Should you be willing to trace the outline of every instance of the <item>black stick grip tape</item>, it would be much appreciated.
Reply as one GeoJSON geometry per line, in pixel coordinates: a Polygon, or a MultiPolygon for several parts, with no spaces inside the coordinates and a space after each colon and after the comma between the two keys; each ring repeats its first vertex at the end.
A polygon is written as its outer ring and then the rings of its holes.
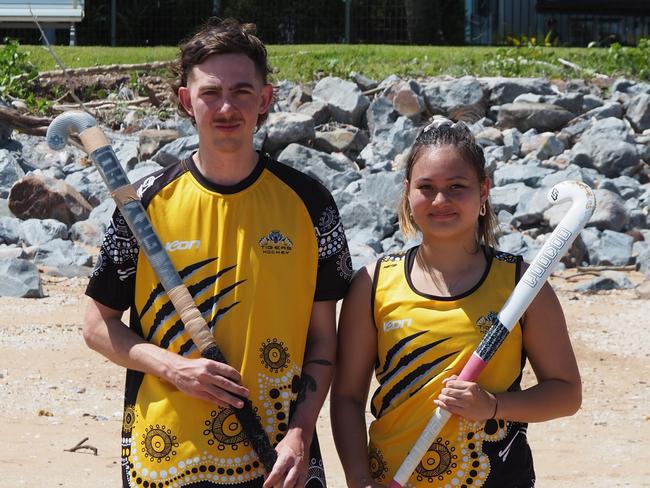
{"type": "MultiPolygon", "coordinates": [[[[251,445],[265,469],[267,473],[270,473],[277,459],[277,454],[270,442],[267,434],[263,428],[259,418],[256,414],[251,401],[246,398],[240,398],[244,403],[243,407],[239,409],[233,407],[233,411],[251,445]]],[[[211,346],[202,351],[202,357],[223,363],[227,363],[223,354],[219,348],[215,346],[211,346]]]]}

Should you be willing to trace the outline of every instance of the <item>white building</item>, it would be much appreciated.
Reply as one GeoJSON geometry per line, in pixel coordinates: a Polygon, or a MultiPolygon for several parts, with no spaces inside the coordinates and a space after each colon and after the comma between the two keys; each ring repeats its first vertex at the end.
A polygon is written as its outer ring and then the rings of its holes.
{"type": "Polygon", "coordinates": [[[70,45],[75,44],[75,24],[82,21],[84,14],[84,0],[30,0],[21,2],[16,0],[0,0],[0,29],[36,28],[34,17],[38,20],[50,42],[54,43],[55,29],[70,28],[70,45]]]}

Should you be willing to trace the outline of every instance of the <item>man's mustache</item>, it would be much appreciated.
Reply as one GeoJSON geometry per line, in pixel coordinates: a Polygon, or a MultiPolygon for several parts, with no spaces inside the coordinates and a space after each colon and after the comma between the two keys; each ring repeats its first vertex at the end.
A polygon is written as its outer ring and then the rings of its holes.
{"type": "Polygon", "coordinates": [[[212,123],[217,124],[230,124],[241,123],[245,121],[241,118],[239,117],[231,117],[227,118],[214,118],[212,119],[212,123]]]}

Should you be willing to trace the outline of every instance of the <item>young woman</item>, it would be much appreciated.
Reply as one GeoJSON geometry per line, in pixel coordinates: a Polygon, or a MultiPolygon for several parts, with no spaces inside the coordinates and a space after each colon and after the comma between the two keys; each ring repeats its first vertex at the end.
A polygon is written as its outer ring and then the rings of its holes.
{"type": "Polygon", "coordinates": [[[500,252],[493,248],[496,221],[489,200],[490,184],[485,172],[483,152],[466,125],[440,119],[425,128],[417,138],[407,161],[403,195],[399,210],[400,227],[407,236],[420,231],[423,243],[406,251],[386,256],[357,272],[342,308],[339,326],[337,370],[331,394],[333,434],[350,488],[384,485],[389,482],[438,405],[455,414],[435,440],[409,480],[414,487],[533,487],[536,480],[526,434],[528,422],[537,422],[574,414],[581,405],[581,381],[561,307],[548,282],[502,345],[476,383],[457,380],[457,376],[489,327],[488,312],[499,312],[523,271],[522,257],[500,252]],[[365,410],[373,369],[378,383],[370,404],[374,419],[366,435],[365,410]],[[520,384],[525,359],[529,359],[538,383],[522,391],[520,384]]]}

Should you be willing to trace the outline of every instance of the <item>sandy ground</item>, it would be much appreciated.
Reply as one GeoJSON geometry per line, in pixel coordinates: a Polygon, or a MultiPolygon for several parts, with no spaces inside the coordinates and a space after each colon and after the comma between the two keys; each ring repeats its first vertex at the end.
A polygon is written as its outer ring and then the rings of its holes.
{"type": "MultiPolygon", "coordinates": [[[[84,279],[45,278],[46,298],[40,300],[0,298],[0,487],[119,487],[119,437],[120,433],[123,371],[86,348],[81,337],[81,324],[84,304],[84,279]],[[73,452],[65,451],[87,437],[87,444],[97,448],[97,456],[84,449],[73,452]]],[[[650,300],[638,298],[634,290],[580,296],[572,292],[574,272],[569,271],[552,280],[564,306],[584,381],[584,401],[580,412],[572,417],[529,426],[529,435],[534,453],[539,487],[650,487],[650,330],[650,300]]],[[[318,423],[330,488],[346,486],[332,441],[326,403],[318,423]]],[[[631,278],[637,282],[641,277],[632,273],[631,278]]],[[[531,381],[532,375],[528,370],[525,381],[531,381]]]]}

